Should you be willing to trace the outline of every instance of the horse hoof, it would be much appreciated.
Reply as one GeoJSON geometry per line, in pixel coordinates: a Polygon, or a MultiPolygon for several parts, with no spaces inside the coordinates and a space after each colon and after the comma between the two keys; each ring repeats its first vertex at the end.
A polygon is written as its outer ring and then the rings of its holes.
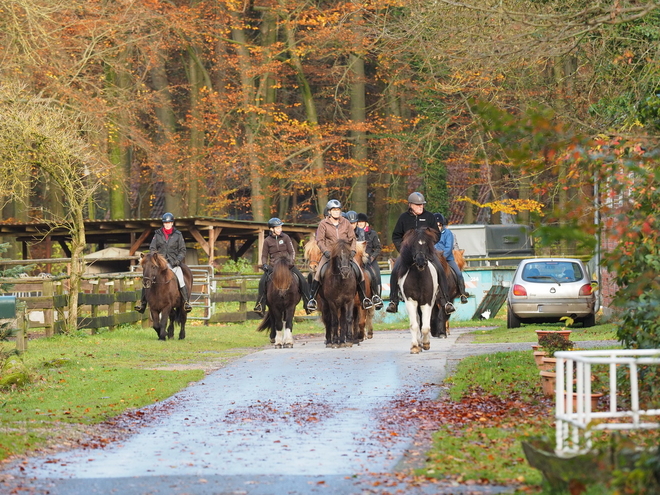
{"type": "Polygon", "coordinates": [[[275,347],[277,349],[281,349],[283,347],[282,344],[275,344],[274,348],[275,347]]]}
{"type": "Polygon", "coordinates": [[[293,344],[284,344],[284,346],[282,347],[287,348],[293,348],[293,344]]]}
{"type": "Polygon", "coordinates": [[[325,346],[327,348],[333,348],[333,344],[329,343],[326,343],[325,346]]]}
{"type": "Polygon", "coordinates": [[[270,339],[270,343],[273,344],[275,344],[275,339],[273,338],[274,339],[270,339]]]}
{"type": "Polygon", "coordinates": [[[430,343],[423,343],[422,345],[422,349],[425,350],[429,350],[430,348],[430,343]]]}
{"type": "Polygon", "coordinates": [[[416,347],[412,347],[410,353],[413,354],[418,354],[422,351],[421,350],[419,347],[415,346],[416,347]]]}

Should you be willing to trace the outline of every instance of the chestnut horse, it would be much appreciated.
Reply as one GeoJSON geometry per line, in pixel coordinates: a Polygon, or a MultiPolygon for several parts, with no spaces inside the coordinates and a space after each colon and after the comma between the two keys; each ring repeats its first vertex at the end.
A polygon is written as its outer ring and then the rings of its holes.
{"type": "Polygon", "coordinates": [[[270,328],[270,337],[276,348],[293,348],[293,337],[292,332],[295,309],[301,298],[298,279],[290,269],[288,260],[284,258],[279,258],[274,261],[266,296],[268,310],[265,315],[257,330],[262,331],[270,328]]]}
{"type": "MultiPolygon", "coordinates": [[[[183,309],[184,302],[180,294],[176,275],[168,266],[166,259],[157,253],[151,253],[144,256],[141,260],[143,272],[143,285],[146,290],[146,298],[150,311],[153,327],[161,340],[174,337],[174,323],[177,322],[180,326],[179,339],[185,339],[185,324],[187,320],[187,314],[183,309]]],[[[193,276],[191,271],[187,265],[181,264],[185,282],[189,293],[191,293],[193,276]]]]}

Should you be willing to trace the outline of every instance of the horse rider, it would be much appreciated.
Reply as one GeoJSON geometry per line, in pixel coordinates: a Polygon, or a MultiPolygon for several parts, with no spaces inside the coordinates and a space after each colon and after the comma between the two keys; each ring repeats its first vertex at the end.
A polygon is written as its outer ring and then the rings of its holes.
{"type": "Polygon", "coordinates": [[[305,278],[295,265],[295,251],[293,243],[290,237],[282,231],[284,223],[279,218],[273,217],[268,222],[270,233],[264,241],[261,257],[261,267],[264,272],[260,280],[258,296],[254,311],[263,316],[266,299],[266,286],[272,272],[272,266],[278,258],[283,258],[288,261],[289,267],[293,274],[298,278],[300,291],[302,295],[305,309],[308,315],[310,312],[306,307],[310,298],[309,293],[309,288],[305,278]]]}
{"type": "MultiPolygon", "coordinates": [[[[175,219],[173,214],[168,212],[162,216],[163,227],[159,229],[155,232],[149,248],[151,253],[157,252],[166,259],[168,266],[174,273],[177,279],[180,293],[184,303],[184,309],[188,314],[192,309],[189,300],[189,294],[187,286],[185,284],[183,272],[180,265],[184,262],[186,254],[186,247],[182,232],[173,227],[175,219]]],[[[144,313],[147,305],[146,296],[146,290],[143,286],[141,300],[134,309],[140,313],[144,313]]]]}
{"type": "MultiPolygon", "coordinates": [[[[426,203],[424,196],[419,192],[412,192],[408,198],[408,210],[400,215],[394,228],[392,235],[392,241],[399,252],[404,235],[411,230],[421,228],[427,228],[435,231],[437,239],[440,233],[433,213],[426,210],[424,206],[426,203]]],[[[399,292],[398,283],[401,257],[397,257],[397,259],[392,270],[390,280],[390,302],[386,310],[389,314],[398,312],[399,292]]],[[[442,299],[445,300],[445,312],[448,314],[455,311],[453,304],[448,300],[447,294],[449,293],[445,277],[439,277],[438,279],[442,299]]],[[[433,256],[431,260],[438,273],[442,273],[443,269],[440,261],[437,256],[433,256]]]]}
{"type": "MultiPolygon", "coordinates": [[[[382,309],[383,303],[380,294],[380,271],[377,264],[369,253],[374,251],[373,247],[370,248],[368,241],[367,233],[364,227],[366,220],[361,227],[359,219],[360,215],[367,216],[363,214],[359,214],[354,211],[347,211],[347,218],[354,227],[357,242],[365,242],[365,249],[368,259],[364,264],[364,268],[369,271],[372,291],[372,301],[376,310],[382,309]],[[372,267],[375,262],[376,268],[372,267]]],[[[380,253],[380,242],[376,233],[371,232],[371,238],[373,243],[373,235],[375,234],[376,240],[378,244],[378,253],[380,253]]]]}
{"type": "Polygon", "coordinates": [[[369,269],[372,276],[372,294],[373,292],[372,300],[376,309],[382,309],[383,303],[381,298],[382,290],[382,286],[380,268],[378,264],[378,259],[382,249],[380,240],[377,231],[372,229],[368,222],[368,216],[364,213],[358,213],[357,218],[357,226],[365,232],[365,251],[367,255],[367,259],[365,266],[369,269]]]}
{"type": "MultiPolygon", "coordinates": [[[[319,248],[323,254],[317,268],[311,288],[311,297],[306,307],[311,311],[317,310],[317,302],[315,298],[320,287],[321,276],[323,268],[330,258],[330,253],[337,240],[343,239],[349,243],[354,255],[356,251],[356,241],[354,229],[349,221],[342,216],[341,207],[341,203],[335,199],[331,199],[327,204],[328,215],[319,223],[316,234],[316,241],[319,248]]],[[[356,274],[359,274],[357,287],[358,293],[362,301],[362,308],[366,310],[373,307],[373,302],[366,296],[364,276],[361,270],[352,258],[351,263],[356,274]]]]}
{"type": "Polygon", "coordinates": [[[468,301],[463,275],[455,260],[453,252],[455,241],[454,235],[447,227],[447,221],[444,215],[440,213],[435,213],[434,216],[440,231],[440,237],[438,241],[435,245],[435,249],[443,254],[447,262],[456,275],[457,279],[461,302],[462,304],[466,304],[468,301]]]}

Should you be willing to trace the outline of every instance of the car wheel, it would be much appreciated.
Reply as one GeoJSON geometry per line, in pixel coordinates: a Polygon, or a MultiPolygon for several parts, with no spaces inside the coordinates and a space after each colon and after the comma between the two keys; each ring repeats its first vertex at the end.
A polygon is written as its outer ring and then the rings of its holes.
{"type": "Polygon", "coordinates": [[[583,327],[586,328],[595,326],[596,323],[595,318],[595,314],[591,314],[583,319],[583,327]]]}
{"type": "Polygon", "coordinates": [[[519,328],[521,325],[521,321],[513,312],[510,306],[507,306],[507,328],[519,328]]]}

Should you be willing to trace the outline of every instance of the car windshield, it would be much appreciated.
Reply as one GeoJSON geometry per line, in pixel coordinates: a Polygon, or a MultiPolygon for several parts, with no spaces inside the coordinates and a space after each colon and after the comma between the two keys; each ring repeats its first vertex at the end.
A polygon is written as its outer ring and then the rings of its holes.
{"type": "Polygon", "coordinates": [[[523,269],[522,279],[530,282],[549,283],[575,282],[584,278],[583,272],[579,263],[567,261],[541,261],[528,263],[523,269]]]}

